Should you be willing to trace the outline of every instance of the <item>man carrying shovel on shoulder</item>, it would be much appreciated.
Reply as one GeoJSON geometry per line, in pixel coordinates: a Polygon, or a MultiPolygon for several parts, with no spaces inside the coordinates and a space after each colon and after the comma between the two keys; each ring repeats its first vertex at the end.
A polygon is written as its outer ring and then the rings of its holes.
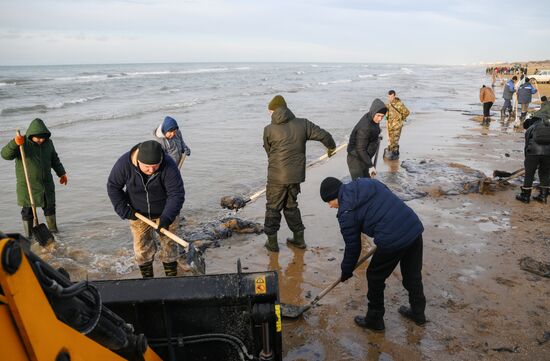
{"type": "Polygon", "coordinates": [[[422,267],[423,247],[422,235],[424,228],[416,213],[377,179],[361,178],[344,185],[338,178],[328,177],[320,184],[320,194],[323,201],[328,203],[329,207],[338,209],[337,217],[345,244],[345,249],[341,267],[341,283],[351,278],[361,252],[361,232],[373,238],[376,248],[367,270],[368,294],[368,310],[365,316],[356,316],[354,320],[357,325],[375,331],[383,331],[385,327],[383,317],[385,313],[384,300],[385,282],[399,262],[403,279],[402,283],[409,294],[409,307],[401,306],[397,312],[419,325],[426,323],[425,312],[426,299],[424,295],[421,271],[422,267]]]}
{"type": "Polygon", "coordinates": [[[173,159],[166,154],[158,142],[151,140],[135,145],[131,150],[120,157],[112,168],[107,184],[107,192],[117,214],[123,219],[129,219],[133,238],[135,257],[144,279],[153,277],[153,263],[157,247],[153,234],[154,229],[158,232],[160,247],[159,257],[163,264],[166,276],[177,276],[178,244],[162,233],[163,228],[176,234],[179,222],[179,214],[185,199],[184,184],[177,166],[173,159]],[[143,215],[158,224],[156,229],[143,220],[143,215]]]}

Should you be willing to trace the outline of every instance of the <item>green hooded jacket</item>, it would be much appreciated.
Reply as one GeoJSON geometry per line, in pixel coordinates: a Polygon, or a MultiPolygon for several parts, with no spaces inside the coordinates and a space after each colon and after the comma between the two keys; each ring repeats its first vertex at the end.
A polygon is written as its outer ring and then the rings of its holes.
{"type": "MultiPolygon", "coordinates": [[[[27,169],[31,186],[34,202],[37,207],[55,207],[55,187],[51,172],[52,168],[59,178],[66,173],[64,168],[55,150],[53,142],[50,138],[51,134],[41,119],[37,118],[31,122],[26,132],[24,147],[27,169]],[[40,146],[30,140],[32,136],[41,135],[47,135],[46,139],[40,146]]],[[[27,188],[19,146],[18,147],[13,138],[7,145],[2,148],[1,153],[2,158],[9,160],[15,159],[16,181],[16,186],[18,205],[22,207],[30,207],[31,204],[27,188]]]]}

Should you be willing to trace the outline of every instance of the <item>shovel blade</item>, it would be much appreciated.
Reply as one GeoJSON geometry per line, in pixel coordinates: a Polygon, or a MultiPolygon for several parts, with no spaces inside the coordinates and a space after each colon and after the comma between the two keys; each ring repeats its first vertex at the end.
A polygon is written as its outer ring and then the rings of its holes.
{"type": "Polygon", "coordinates": [[[37,226],[33,227],[32,232],[33,234],[40,246],[44,247],[56,241],[50,231],[45,224],[41,223],[43,224],[38,224],[37,226]]]}
{"type": "Polygon", "coordinates": [[[280,304],[281,308],[281,314],[283,318],[289,318],[294,319],[298,318],[305,312],[310,309],[311,305],[301,306],[286,304],[280,304]]]}
{"type": "Polygon", "coordinates": [[[186,259],[187,263],[191,266],[194,272],[198,274],[205,274],[205,267],[206,269],[204,257],[201,251],[193,246],[194,245],[190,245],[188,251],[186,255],[186,259]]]}

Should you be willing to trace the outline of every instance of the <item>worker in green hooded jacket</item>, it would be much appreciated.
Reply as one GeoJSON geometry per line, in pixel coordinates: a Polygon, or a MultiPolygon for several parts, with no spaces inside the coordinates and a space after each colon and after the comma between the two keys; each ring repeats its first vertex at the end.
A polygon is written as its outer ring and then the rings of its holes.
{"type": "Polygon", "coordinates": [[[7,160],[15,160],[17,201],[22,208],[21,212],[25,234],[30,239],[33,225],[33,216],[30,197],[28,191],[21,157],[20,146],[23,145],[25,155],[29,181],[35,206],[43,208],[49,230],[53,233],[57,232],[55,201],[55,187],[51,170],[53,169],[58,177],[61,184],[67,185],[68,179],[64,168],[59,158],[51,138],[51,133],[41,119],[35,118],[30,124],[24,136],[17,136],[1,149],[1,157],[7,160]]]}

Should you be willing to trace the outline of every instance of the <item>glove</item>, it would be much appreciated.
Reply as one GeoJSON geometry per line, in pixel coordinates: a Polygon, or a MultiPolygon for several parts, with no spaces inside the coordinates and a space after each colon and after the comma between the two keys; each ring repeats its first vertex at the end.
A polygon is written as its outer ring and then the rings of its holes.
{"type": "Polygon", "coordinates": [[[190,148],[189,147],[185,147],[184,152],[186,155],[186,156],[190,156],[191,152],[190,148]]]}
{"type": "Polygon", "coordinates": [[[329,158],[333,156],[335,154],[336,148],[328,148],[327,151],[327,155],[329,158]]]}
{"type": "Polygon", "coordinates": [[[369,175],[371,178],[375,178],[373,177],[376,176],[377,172],[375,167],[370,167],[368,171],[369,171],[369,175]]]}
{"type": "Polygon", "coordinates": [[[341,275],[340,281],[343,282],[344,282],[353,276],[353,273],[346,273],[342,272],[341,275]]]}
{"type": "Polygon", "coordinates": [[[60,184],[65,185],[67,185],[68,181],[67,175],[65,174],[63,175],[59,178],[59,180],[60,184]]]}
{"type": "Polygon", "coordinates": [[[167,230],[171,223],[167,218],[161,217],[159,219],[158,226],[156,230],[156,232],[160,235],[162,235],[161,230],[163,229],[167,230]]]}
{"type": "Polygon", "coordinates": [[[16,135],[14,139],[15,143],[19,146],[24,144],[25,142],[25,137],[20,135],[16,135]]]}
{"type": "Polygon", "coordinates": [[[136,214],[136,210],[133,207],[129,206],[130,210],[126,218],[130,220],[138,220],[138,219],[135,214],[136,214]]]}

